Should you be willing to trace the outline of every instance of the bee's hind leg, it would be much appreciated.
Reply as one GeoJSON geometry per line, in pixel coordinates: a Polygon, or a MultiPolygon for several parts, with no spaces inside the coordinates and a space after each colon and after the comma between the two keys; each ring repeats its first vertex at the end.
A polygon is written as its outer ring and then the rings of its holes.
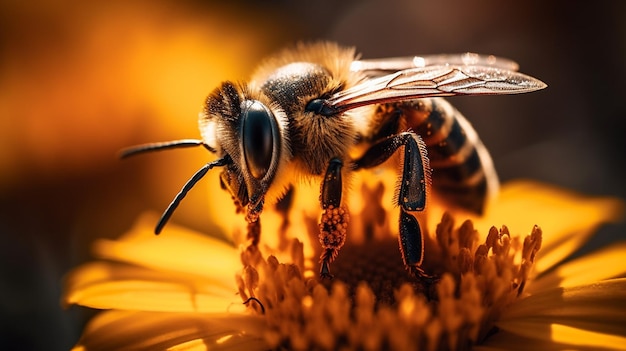
{"type": "Polygon", "coordinates": [[[413,275],[420,277],[428,277],[421,267],[424,256],[424,240],[419,222],[411,212],[423,211],[426,205],[427,187],[429,186],[430,168],[426,154],[425,144],[417,134],[410,132],[404,132],[388,137],[374,144],[358,159],[353,162],[356,169],[374,167],[384,162],[396,152],[400,147],[404,147],[403,156],[403,167],[396,200],[400,208],[399,229],[399,238],[400,248],[405,266],[413,275]]]}
{"type": "Polygon", "coordinates": [[[349,215],[347,209],[341,205],[342,189],[343,186],[342,181],[341,171],[343,164],[341,160],[334,158],[329,163],[321,188],[320,201],[323,211],[319,226],[320,229],[319,238],[323,250],[320,257],[320,277],[325,278],[332,278],[329,267],[329,265],[336,257],[340,249],[345,244],[347,227],[349,220],[349,215]]]}

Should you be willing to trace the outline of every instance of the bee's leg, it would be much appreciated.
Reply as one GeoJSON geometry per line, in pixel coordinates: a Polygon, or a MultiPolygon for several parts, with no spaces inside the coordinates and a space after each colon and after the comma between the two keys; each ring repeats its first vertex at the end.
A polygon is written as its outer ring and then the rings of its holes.
{"type": "Polygon", "coordinates": [[[426,205],[427,189],[430,180],[430,169],[427,157],[425,144],[417,134],[410,132],[403,132],[386,138],[373,145],[358,159],[353,162],[356,169],[374,167],[384,162],[396,152],[400,147],[404,147],[404,152],[402,173],[396,200],[400,208],[399,231],[399,242],[404,264],[411,273],[422,277],[427,276],[421,267],[424,256],[424,240],[418,219],[411,212],[423,211],[426,205]]]}
{"type": "Polygon", "coordinates": [[[282,219],[281,224],[279,228],[279,249],[286,249],[288,245],[287,235],[287,231],[290,225],[289,216],[290,210],[292,206],[293,201],[294,187],[290,186],[287,191],[285,195],[276,203],[275,208],[277,212],[281,215],[282,219]]]}
{"type": "Polygon", "coordinates": [[[260,241],[261,229],[261,222],[258,218],[253,221],[248,221],[247,228],[247,242],[245,248],[241,253],[240,259],[241,257],[242,262],[245,266],[250,265],[254,266],[260,263],[263,259],[260,251],[258,245],[260,241]]]}
{"type": "Polygon", "coordinates": [[[246,220],[248,224],[247,229],[247,235],[248,245],[247,250],[252,250],[256,251],[258,248],[258,244],[260,240],[261,230],[260,215],[263,209],[264,199],[262,199],[254,206],[249,203],[248,206],[246,216],[246,220]]]}
{"type": "Polygon", "coordinates": [[[345,244],[347,226],[349,219],[348,210],[341,206],[342,188],[342,180],[341,171],[343,164],[341,160],[335,158],[330,161],[321,188],[320,200],[323,211],[319,226],[320,228],[319,238],[323,251],[320,258],[321,267],[319,275],[323,278],[331,278],[329,265],[336,257],[340,249],[345,244]]]}
{"type": "Polygon", "coordinates": [[[248,222],[247,229],[247,238],[249,243],[249,247],[253,247],[256,248],[260,240],[261,226],[260,219],[255,220],[257,221],[252,222],[248,222]]]}

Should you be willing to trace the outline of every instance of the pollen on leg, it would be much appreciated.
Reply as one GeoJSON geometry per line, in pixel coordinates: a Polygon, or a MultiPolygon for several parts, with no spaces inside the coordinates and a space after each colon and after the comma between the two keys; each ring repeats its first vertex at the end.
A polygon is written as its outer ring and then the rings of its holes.
{"type": "Polygon", "coordinates": [[[334,208],[332,205],[323,211],[320,222],[320,231],[319,238],[323,248],[341,248],[345,242],[347,227],[349,219],[349,215],[347,211],[344,207],[334,208]]]}
{"type": "Polygon", "coordinates": [[[261,233],[261,226],[260,221],[257,220],[252,222],[248,222],[247,229],[247,238],[249,246],[249,248],[253,246],[255,250],[259,242],[261,233]]]}
{"type": "Polygon", "coordinates": [[[327,265],[335,259],[340,249],[344,245],[346,238],[347,228],[349,220],[349,215],[347,210],[343,207],[336,208],[330,204],[323,212],[320,220],[319,229],[319,240],[323,250],[319,260],[322,264],[322,273],[327,274],[327,265]]]}
{"type": "Polygon", "coordinates": [[[339,250],[344,245],[346,237],[347,228],[349,220],[349,215],[346,209],[343,207],[336,208],[332,205],[323,211],[320,222],[320,230],[319,239],[321,244],[324,249],[334,249],[339,250]]]}

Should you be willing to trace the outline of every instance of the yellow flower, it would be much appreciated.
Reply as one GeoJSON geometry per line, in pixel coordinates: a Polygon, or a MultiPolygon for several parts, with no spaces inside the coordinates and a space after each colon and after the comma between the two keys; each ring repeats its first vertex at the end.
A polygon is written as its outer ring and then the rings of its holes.
{"type": "MultiPolygon", "coordinates": [[[[373,216],[381,200],[377,189],[365,190],[369,205],[353,215],[352,223],[357,223],[333,267],[334,281],[317,281],[306,238],[286,239],[274,247],[260,246],[260,251],[248,250],[171,225],[165,234],[155,238],[151,229],[156,220],[151,216],[142,217],[133,229],[118,240],[100,240],[94,244],[94,254],[101,259],[77,268],[67,276],[64,302],[103,310],[88,323],[75,350],[167,349],[176,350],[236,349],[259,350],[274,348],[301,349],[382,349],[414,350],[473,349],[477,350],[578,349],[626,349],[626,279],[619,279],[626,271],[626,243],[619,243],[579,258],[563,261],[588,240],[600,224],[618,219],[622,211],[622,203],[611,199],[586,197],[537,183],[517,182],[506,184],[484,217],[457,223],[454,216],[432,207],[428,223],[434,223],[432,215],[442,218],[437,226],[428,227],[424,268],[439,278],[414,280],[403,269],[388,210],[373,216]]],[[[315,232],[315,217],[303,222],[315,232]]],[[[262,240],[269,234],[265,227],[262,240]]]]}

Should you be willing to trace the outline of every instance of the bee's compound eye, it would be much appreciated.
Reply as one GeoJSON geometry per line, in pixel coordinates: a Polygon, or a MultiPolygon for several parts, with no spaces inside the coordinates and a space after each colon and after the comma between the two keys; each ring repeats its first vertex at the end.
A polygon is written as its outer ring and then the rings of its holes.
{"type": "Polygon", "coordinates": [[[243,101],[242,112],[242,142],[245,161],[248,169],[253,177],[257,179],[261,179],[265,176],[269,169],[272,161],[275,140],[276,128],[276,122],[271,112],[265,105],[258,101],[250,100],[243,101]]]}

